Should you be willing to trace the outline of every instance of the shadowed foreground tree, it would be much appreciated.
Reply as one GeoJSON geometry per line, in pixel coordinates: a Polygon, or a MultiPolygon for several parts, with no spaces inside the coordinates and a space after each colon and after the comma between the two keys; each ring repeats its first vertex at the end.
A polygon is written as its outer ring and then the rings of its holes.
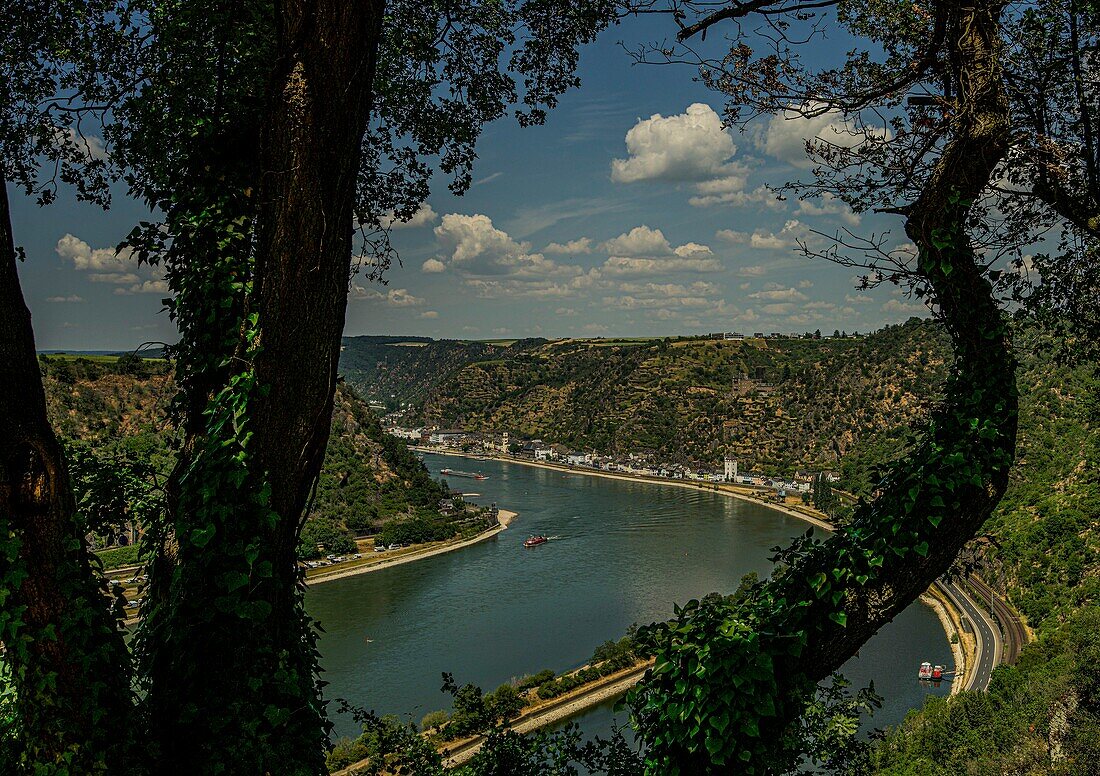
{"type": "MultiPolygon", "coordinates": [[[[319,681],[314,631],[302,608],[302,582],[295,554],[305,506],[316,483],[329,432],[339,348],[355,247],[377,275],[389,260],[385,230],[394,219],[410,219],[427,195],[433,156],[459,193],[467,187],[480,128],[521,101],[520,123],[537,123],[565,89],[575,85],[576,49],[611,21],[610,4],[546,2],[443,4],[283,0],[234,4],[136,0],[118,8],[92,7],[98,21],[135,45],[106,58],[104,78],[115,91],[101,114],[113,119],[104,136],[114,164],[134,194],[164,215],[161,222],[142,225],[128,239],[140,259],[163,264],[173,298],[166,302],[182,333],[174,354],[181,391],[174,409],[182,439],[168,494],[168,516],[146,527],[152,578],[136,643],[140,724],[130,725],[93,691],[80,694],[84,726],[69,725],[56,748],[102,761],[109,718],[122,725],[115,740],[140,740],[148,769],[157,773],[321,773],[329,730],[319,681]]],[[[18,568],[34,583],[51,583],[70,572],[94,585],[80,562],[88,552],[65,514],[67,538],[50,549],[73,553],[55,563],[18,568]]],[[[66,652],[68,670],[78,665],[122,692],[129,711],[129,665],[121,652],[116,669],[93,662],[92,647],[66,652]]],[[[48,737],[47,720],[23,713],[16,732],[27,760],[46,768],[34,743],[48,737]]],[[[39,632],[4,633],[5,644],[50,652],[53,625],[47,611],[39,632]]],[[[25,307],[12,291],[10,312],[23,315],[22,366],[35,361],[25,307]]],[[[112,644],[122,645],[102,599],[95,592],[76,599],[97,610],[112,644]]],[[[15,659],[15,678],[47,687],[53,678],[15,659]]],[[[78,106],[87,98],[76,83],[63,98],[78,106]]],[[[30,535],[16,525],[12,548],[30,535]]],[[[26,708],[33,695],[20,692],[15,701],[26,708]]],[[[38,4],[19,5],[31,21],[38,4]]],[[[28,37],[32,58],[42,46],[28,37]]],[[[22,581],[13,574],[3,591],[22,581]]]]}
{"type": "Polygon", "coordinates": [[[869,267],[869,284],[883,280],[882,267],[929,302],[953,339],[955,361],[942,402],[904,460],[887,473],[873,502],[858,504],[851,522],[824,543],[807,536],[779,555],[782,565],[743,600],[689,602],[672,622],[652,628],[657,647],[656,664],[629,699],[634,717],[648,746],[647,769],[654,773],[781,773],[798,763],[797,723],[815,687],[941,575],[986,520],[1004,492],[1015,451],[1017,392],[1005,318],[996,301],[984,254],[990,247],[1017,246],[1018,235],[999,233],[983,201],[1009,152],[1011,124],[1005,77],[1005,18],[1001,0],[937,0],[926,8],[909,3],[763,2],[714,7],[699,2],[647,8],[676,12],[681,48],[641,52],[642,59],[696,62],[708,84],[728,95],[733,123],[767,112],[792,118],[829,115],[848,136],[807,144],[817,164],[814,182],[798,189],[811,196],[828,192],[860,211],[875,208],[900,215],[916,252],[889,252],[882,241],[836,237],[837,246],[819,253],[845,264],[869,267]],[[802,44],[817,35],[831,6],[849,32],[868,40],[836,70],[812,71],[799,60],[802,44]],[[688,47],[717,24],[732,32],[732,48],[721,58],[707,59],[688,47]],[[914,91],[936,96],[904,103],[914,91]],[[844,250],[854,247],[865,255],[855,260],[844,250]],[[879,128],[864,120],[868,112],[879,119],[879,128]]]}
{"type": "Polygon", "coordinates": [[[49,423],[30,316],[18,280],[20,253],[15,246],[8,201],[8,184],[37,195],[41,203],[51,201],[60,182],[72,183],[82,198],[104,203],[102,165],[82,131],[81,121],[95,111],[73,109],[56,95],[79,89],[93,101],[103,95],[95,74],[96,50],[111,46],[112,27],[102,21],[112,2],[59,2],[48,5],[15,3],[3,5],[4,30],[0,50],[0,242],[0,641],[11,684],[11,719],[0,719],[0,727],[11,725],[24,732],[13,752],[0,742],[0,770],[11,773],[24,759],[49,772],[95,773],[122,767],[126,743],[111,728],[129,725],[131,705],[129,658],[118,625],[122,607],[110,607],[105,583],[86,544],[61,447],[49,423]]]}

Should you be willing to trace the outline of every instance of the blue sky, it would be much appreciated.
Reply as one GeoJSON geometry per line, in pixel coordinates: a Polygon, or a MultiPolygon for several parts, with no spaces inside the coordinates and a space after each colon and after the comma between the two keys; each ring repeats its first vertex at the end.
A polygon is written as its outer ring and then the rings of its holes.
{"type": "MultiPolygon", "coordinates": [[[[720,115],[724,99],[695,81],[690,67],[634,65],[618,42],[634,43],[660,36],[667,21],[658,18],[612,28],[582,54],[580,89],[567,95],[542,127],[522,129],[508,119],[490,126],[481,139],[473,186],[463,198],[453,197],[440,180],[419,217],[392,234],[403,261],[388,272],[385,285],[352,281],[346,334],[409,334],[451,338],[673,335],[717,331],[867,331],[925,311],[892,289],[854,291],[854,271],[798,255],[794,240],[843,227],[902,235],[899,218],[856,217],[835,201],[777,202],[764,186],[808,175],[802,137],[836,137],[841,118],[827,115],[815,120],[762,120],[747,133],[723,130],[720,115]]],[[[161,310],[164,282],[153,272],[113,253],[112,248],[146,212],[140,205],[118,196],[110,212],[77,203],[69,195],[44,210],[12,190],[15,237],[28,253],[20,274],[41,349],[123,349],[148,341],[175,341],[174,327],[161,310]]]]}

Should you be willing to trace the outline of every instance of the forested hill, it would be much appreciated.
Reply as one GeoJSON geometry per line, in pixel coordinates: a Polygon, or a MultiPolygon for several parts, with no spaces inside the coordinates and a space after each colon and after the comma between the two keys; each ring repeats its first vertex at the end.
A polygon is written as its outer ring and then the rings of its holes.
{"type": "Polygon", "coordinates": [[[501,346],[476,342],[437,340],[419,337],[360,336],[343,338],[340,368],[348,383],[368,399],[385,402],[420,401],[446,376],[470,363],[494,357],[507,349],[501,346]]]}
{"type": "Polygon", "coordinates": [[[415,405],[408,421],[511,433],[608,453],[650,450],[672,462],[717,462],[727,450],[735,453],[744,466],[779,472],[812,465],[833,468],[841,461],[883,457],[883,451],[896,451],[903,432],[926,408],[945,377],[948,342],[936,325],[916,320],[860,338],[711,340],[699,339],[520,340],[508,347],[447,341],[409,346],[347,340],[341,368],[348,380],[370,396],[393,393],[415,405]]]}
{"type": "MultiPolygon", "coordinates": [[[[70,450],[70,456],[92,455],[116,469],[127,461],[151,462],[154,476],[163,478],[173,463],[168,442],[172,430],[167,411],[175,390],[170,367],[165,361],[111,356],[83,357],[44,355],[39,358],[47,395],[49,416],[54,428],[70,450]]],[[[395,439],[384,434],[375,416],[355,391],[341,384],[337,391],[329,445],[312,510],[313,517],[353,529],[367,528],[420,506],[435,505],[442,494],[440,486],[432,481],[423,464],[395,439]]]]}

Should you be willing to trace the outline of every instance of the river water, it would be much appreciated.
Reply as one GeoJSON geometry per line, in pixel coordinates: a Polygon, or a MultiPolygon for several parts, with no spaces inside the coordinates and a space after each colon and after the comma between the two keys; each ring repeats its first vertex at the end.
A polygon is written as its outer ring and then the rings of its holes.
{"type": "MultiPolygon", "coordinates": [[[[613,480],[508,463],[428,455],[425,462],[435,478],[443,468],[481,471],[489,480],[451,478],[450,486],[481,494],[469,500],[519,512],[511,527],[483,543],[405,565],[309,587],[306,608],[323,626],[320,649],[328,699],[343,698],[358,706],[418,721],[429,711],[449,707],[449,697],[440,692],[442,672],[451,672],[458,683],[473,682],[488,691],[509,680],[547,667],[559,672],[582,665],[600,642],[619,638],[631,624],[669,618],[674,605],[713,591],[731,592],[746,572],[768,573],[770,549],[807,530],[807,524],[755,503],[686,488],[613,480]],[[521,543],[531,534],[549,535],[551,542],[526,550],[521,543]]],[[[949,692],[949,682],[938,688],[923,687],[914,677],[921,661],[952,665],[950,648],[938,619],[930,609],[915,603],[884,629],[843,670],[859,687],[873,681],[885,704],[869,724],[876,727],[897,723],[928,694],[949,692]]],[[[610,703],[575,718],[586,733],[606,735],[613,723],[610,703]]],[[[348,736],[356,731],[347,715],[335,715],[336,733],[348,736]]]]}

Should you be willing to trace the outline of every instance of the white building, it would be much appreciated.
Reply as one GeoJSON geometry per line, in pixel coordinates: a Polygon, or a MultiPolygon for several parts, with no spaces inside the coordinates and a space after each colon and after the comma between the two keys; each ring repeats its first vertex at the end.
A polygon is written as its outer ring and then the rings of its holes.
{"type": "Polygon", "coordinates": [[[503,432],[502,435],[499,449],[502,454],[507,454],[509,451],[509,432],[503,432]]]}
{"type": "Polygon", "coordinates": [[[738,465],[737,460],[727,455],[724,459],[724,482],[735,482],[738,474],[738,465]]]}

